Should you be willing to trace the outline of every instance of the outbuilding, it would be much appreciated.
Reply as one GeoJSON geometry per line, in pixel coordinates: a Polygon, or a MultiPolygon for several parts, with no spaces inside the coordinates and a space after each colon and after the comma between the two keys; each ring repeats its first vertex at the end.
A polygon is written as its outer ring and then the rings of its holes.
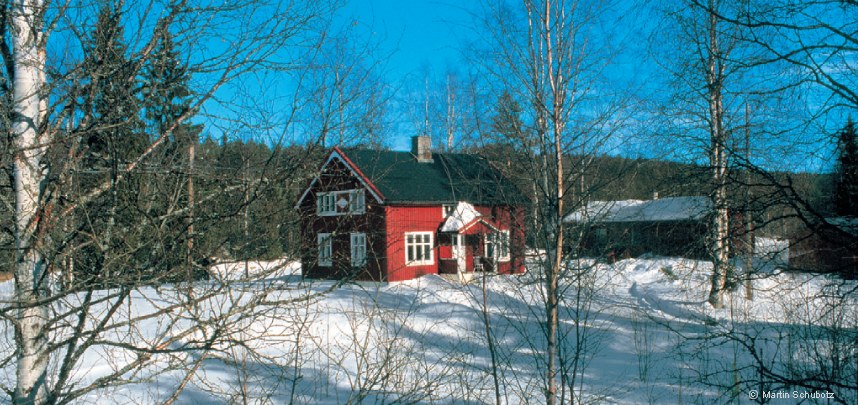
{"type": "Polygon", "coordinates": [[[580,242],[578,247],[583,255],[613,259],[628,257],[636,257],[644,253],[650,253],[666,256],[676,256],[701,259],[707,257],[707,248],[708,226],[711,219],[712,205],[710,200],[703,196],[684,196],[646,200],[593,201],[567,216],[564,220],[572,226],[573,233],[579,236],[580,242]]]}

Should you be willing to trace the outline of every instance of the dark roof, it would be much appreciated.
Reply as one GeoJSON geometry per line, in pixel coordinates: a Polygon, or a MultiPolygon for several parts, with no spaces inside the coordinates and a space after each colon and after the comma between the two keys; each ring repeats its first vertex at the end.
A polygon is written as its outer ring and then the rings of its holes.
{"type": "Polygon", "coordinates": [[[458,201],[467,201],[473,204],[490,205],[516,205],[527,201],[523,194],[507,179],[483,157],[477,155],[452,153],[432,153],[433,163],[420,163],[410,152],[382,151],[362,149],[342,149],[342,151],[379,190],[384,196],[386,203],[454,203],[458,201]]]}

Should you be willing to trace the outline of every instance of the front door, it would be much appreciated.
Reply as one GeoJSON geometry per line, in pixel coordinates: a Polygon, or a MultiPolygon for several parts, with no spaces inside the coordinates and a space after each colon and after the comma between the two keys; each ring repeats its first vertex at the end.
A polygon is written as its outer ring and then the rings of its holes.
{"type": "Polygon", "coordinates": [[[452,255],[455,260],[456,258],[457,267],[457,271],[461,273],[466,271],[466,253],[464,241],[464,236],[460,234],[454,234],[452,238],[452,255]]]}

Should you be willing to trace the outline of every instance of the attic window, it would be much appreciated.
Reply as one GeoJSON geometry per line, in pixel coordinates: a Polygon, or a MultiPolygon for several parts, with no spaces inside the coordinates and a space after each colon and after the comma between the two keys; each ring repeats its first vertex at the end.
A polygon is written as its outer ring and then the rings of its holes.
{"type": "Polygon", "coordinates": [[[452,204],[443,204],[442,207],[442,216],[443,218],[447,218],[452,215],[455,211],[456,205],[452,204]]]}
{"type": "Polygon", "coordinates": [[[321,216],[332,216],[354,214],[361,214],[365,213],[365,194],[362,188],[357,190],[351,190],[317,193],[317,214],[321,216]]]}
{"type": "Polygon", "coordinates": [[[321,215],[336,215],[335,194],[331,193],[320,193],[317,197],[317,213],[321,215]]]}
{"type": "Polygon", "coordinates": [[[365,194],[363,189],[359,190],[354,190],[350,193],[349,208],[350,213],[365,213],[365,194]]]}

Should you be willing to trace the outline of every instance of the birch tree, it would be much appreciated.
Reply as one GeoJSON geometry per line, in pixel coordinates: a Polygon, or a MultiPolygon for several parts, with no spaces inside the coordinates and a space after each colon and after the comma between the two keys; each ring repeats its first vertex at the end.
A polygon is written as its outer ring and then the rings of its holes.
{"type": "MultiPolygon", "coordinates": [[[[718,31],[718,20],[713,11],[709,11],[706,32],[708,40],[705,53],[706,61],[706,90],[708,98],[708,123],[710,139],[708,154],[712,177],[713,189],[711,193],[713,202],[712,253],[714,268],[708,302],[714,307],[719,308],[723,307],[723,296],[728,275],[729,261],[729,221],[727,191],[727,133],[724,127],[724,107],[723,92],[725,72],[725,52],[720,47],[718,31]]],[[[709,0],[709,10],[715,10],[716,0],[709,0]]]]}
{"type": "Polygon", "coordinates": [[[46,373],[49,357],[45,351],[47,343],[44,330],[48,316],[48,307],[41,302],[46,296],[47,282],[47,264],[43,255],[44,241],[40,237],[41,207],[43,203],[42,187],[45,176],[42,165],[47,139],[44,129],[47,101],[45,97],[45,38],[43,34],[44,3],[38,0],[26,0],[20,2],[4,3],[5,13],[12,36],[12,52],[5,61],[7,68],[11,68],[13,101],[12,121],[13,145],[15,151],[13,166],[15,209],[15,297],[19,307],[15,332],[16,344],[18,348],[17,363],[17,384],[14,395],[14,402],[20,404],[43,403],[47,400],[46,373]]]}
{"type": "MultiPolygon", "coordinates": [[[[854,2],[825,1],[819,2],[782,1],[768,2],[749,1],[733,4],[716,1],[693,0],[684,5],[685,13],[676,9],[670,12],[684,31],[682,38],[695,47],[698,66],[705,64],[706,94],[696,93],[707,100],[707,116],[705,121],[710,135],[707,153],[712,177],[712,197],[714,210],[711,241],[713,261],[715,265],[709,299],[712,306],[721,307],[724,283],[731,269],[725,260],[730,256],[726,192],[729,173],[725,177],[727,155],[745,170],[756,173],[767,179],[773,179],[771,169],[754,163],[749,155],[743,159],[729,152],[730,114],[740,117],[738,102],[748,103],[748,98],[759,99],[769,110],[783,112],[785,107],[774,107],[774,102],[783,103],[787,100],[801,105],[796,112],[791,110],[788,116],[781,115],[778,120],[789,124],[767,124],[767,128],[756,127],[757,137],[767,132],[774,142],[766,145],[756,144],[758,162],[768,147],[781,149],[776,145],[790,145],[783,152],[790,156],[789,162],[816,159],[825,143],[817,134],[821,131],[835,131],[840,128],[828,128],[828,119],[855,107],[855,65],[851,58],[856,48],[856,24],[848,11],[856,9],[854,2]],[[726,151],[725,159],[720,159],[721,151],[726,151]]],[[[790,184],[778,180],[760,188],[772,187],[783,191],[777,199],[785,203],[795,216],[815,227],[826,227],[825,221],[807,201],[807,196],[794,195],[790,184]]],[[[783,154],[767,157],[770,162],[783,160],[783,154]]],[[[779,203],[763,200],[762,205],[771,206],[779,203]]],[[[683,75],[685,83],[690,83],[687,70],[683,75]]],[[[675,73],[682,71],[682,67],[673,67],[675,73]]]]}
{"type": "MultiPolygon", "coordinates": [[[[853,16],[858,5],[854,0],[826,0],[811,2],[796,0],[778,0],[769,2],[750,2],[745,12],[738,14],[727,13],[715,8],[707,7],[725,24],[747,30],[754,35],[741,36],[742,41],[758,47],[762,51],[759,58],[753,61],[755,65],[779,65],[788,74],[781,77],[782,82],[777,90],[785,90],[796,87],[803,87],[805,91],[817,92],[812,108],[818,113],[845,108],[854,109],[858,104],[858,94],[856,87],[854,53],[858,48],[858,24],[853,16]]],[[[694,4],[702,8],[707,8],[700,0],[694,0],[694,4]]]]}
{"type": "MultiPolygon", "coordinates": [[[[675,39],[666,49],[662,48],[660,58],[671,61],[663,63],[663,67],[671,73],[674,81],[669,84],[677,89],[669,100],[669,117],[674,121],[667,124],[682,132],[678,137],[696,140],[695,147],[703,150],[709,179],[709,192],[712,208],[708,245],[713,265],[708,301],[713,307],[721,308],[728,279],[732,272],[730,265],[729,205],[728,192],[730,184],[728,171],[730,146],[729,107],[732,101],[726,98],[742,91],[728,87],[738,82],[740,60],[747,55],[737,55],[737,32],[722,25],[717,13],[726,11],[729,7],[718,0],[709,0],[705,5],[689,2],[681,4],[670,4],[666,10],[665,29],[658,31],[657,40],[663,47],[665,35],[675,39]]],[[[678,148],[692,154],[700,152],[678,148]]]]}
{"type": "Polygon", "coordinates": [[[304,63],[309,67],[301,84],[302,102],[306,103],[304,119],[308,133],[317,134],[319,144],[325,147],[356,143],[362,141],[374,146],[382,145],[386,136],[387,124],[382,117],[392,93],[378,75],[383,67],[383,61],[386,55],[380,54],[375,42],[366,38],[372,37],[366,31],[370,28],[356,22],[347,27],[326,33],[320,37],[316,51],[307,53],[304,63]]]}
{"type": "MultiPolygon", "coordinates": [[[[780,143],[788,145],[788,149],[774,158],[788,162],[790,172],[802,170],[805,163],[837,167],[835,139],[846,134],[851,124],[849,117],[858,106],[855,55],[858,43],[858,4],[854,1],[807,1],[779,0],[768,2],[750,2],[738,13],[696,0],[693,5],[717,18],[719,25],[730,31],[744,33],[736,37],[740,46],[754,49],[756,57],[743,60],[748,68],[772,70],[773,84],[755,94],[795,100],[807,113],[794,118],[780,111],[777,118],[795,123],[776,134],[780,143]]],[[[752,375],[732,379],[735,387],[781,386],[831,392],[835,403],[852,403],[858,396],[854,300],[855,284],[832,278],[819,294],[810,294],[792,302],[785,300],[782,304],[792,321],[790,326],[775,325],[765,331],[751,332],[731,329],[728,333],[712,338],[732,341],[751,362],[752,375]],[[772,355],[772,347],[787,347],[783,356],[772,355]]],[[[838,191],[832,190],[824,202],[802,187],[799,173],[777,173],[764,165],[754,164],[749,160],[743,163],[756,180],[752,184],[761,192],[754,199],[766,207],[766,226],[783,225],[782,235],[797,239],[818,238],[826,241],[811,249],[843,252],[831,256],[848,256],[855,246],[855,235],[849,232],[849,221],[832,220],[829,216],[837,211],[837,204],[829,198],[838,191]],[[796,229],[788,232],[785,223],[796,229]]],[[[844,257],[835,265],[822,258],[804,264],[804,270],[838,270],[846,278],[854,276],[855,266],[844,257]]],[[[735,368],[721,371],[722,375],[738,373],[735,368]]]]}
{"type": "MultiPolygon", "coordinates": [[[[513,130],[514,136],[503,141],[509,142],[524,156],[533,189],[525,192],[533,197],[534,211],[529,229],[536,248],[545,252],[538,271],[543,292],[544,310],[541,319],[545,341],[545,352],[541,363],[546,403],[565,402],[565,389],[576,385],[574,377],[564,372],[574,360],[562,357],[576,350],[560,350],[570,333],[559,329],[560,306],[579,305],[574,299],[564,302],[564,294],[573,294],[575,280],[581,280],[586,269],[571,269],[567,264],[570,249],[564,217],[586,200],[588,192],[582,185],[589,155],[596,152],[612,134],[606,123],[606,116],[622,122],[622,114],[618,114],[618,98],[610,91],[604,91],[605,98],[595,97],[601,76],[612,55],[609,41],[600,42],[592,32],[606,8],[598,2],[552,0],[538,1],[525,0],[520,2],[500,2],[487,4],[486,33],[491,49],[478,55],[488,61],[486,68],[497,88],[510,91],[508,97],[520,102],[527,122],[523,131],[513,130]],[[564,381],[563,392],[558,389],[558,380],[564,381]]],[[[571,401],[576,401],[580,398],[570,392],[571,401]]],[[[581,375],[583,369],[575,368],[576,375],[581,375]]],[[[576,339],[570,345],[582,343],[576,339]]]]}

